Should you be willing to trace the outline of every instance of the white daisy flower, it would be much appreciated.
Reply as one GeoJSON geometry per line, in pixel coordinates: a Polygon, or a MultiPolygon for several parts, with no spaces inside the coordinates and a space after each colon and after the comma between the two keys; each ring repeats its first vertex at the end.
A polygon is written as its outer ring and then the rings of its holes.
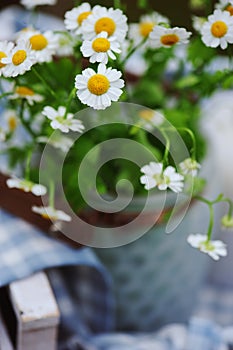
{"type": "Polygon", "coordinates": [[[91,40],[103,31],[107,32],[109,37],[112,36],[116,37],[119,42],[121,42],[125,39],[128,29],[127,18],[120,9],[107,8],[96,5],[93,9],[92,14],[83,22],[82,27],[83,38],[87,40],[91,40]]]}
{"type": "Polygon", "coordinates": [[[30,47],[29,43],[24,41],[20,41],[12,50],[9,56],[1,59],[1,63],[6,64],[4,68],[4,76],[7,77],[15,77],[23,74],[27,71],[29,71],[34,63],[35,58],[30,47]]]}
{"type": "Polygon", "coordinates": [[[193,247],[198,249],[202,252],[207,254],[212,258],[215,260],[219,260],[219,258],[223,256],[223,257],[227,255],[226,244],[219,240],[213,241],[208,240],[208,239],[207,235],[197,234],[193,234],[188,237],[187,242],[193,247]]]}
{"type": "Polygon", "coordinates": [[[200,33],[202,28],[204,24],[207,20],[205,17],[193,16],[192,17],[192,24],[193,28],[197,31],[196,32],[200,33]]]}
{"type": "Polygon", "coordinates": [[[66,56],[72,56],[74,51],[73,47],[74,45],[74,38],[70,36],[67,32],[63,32],[65,33],[54,33],[54,34],[56,37],[57,42],[56,55],[61,57],[66,56]]]}
{"type": "Polygon", "coordinates": [[[168,166],[164,171],[163,168],[163,164],[161,163],[150,162],[149,164],[144,166],[141,168],[141,172],[145,174],[146,175],[141,176],[140,181],[141,183],[145,185],[145,190],[149,190],[153,188],[158,187],[159,190],[166,190],[169,188],[173,191],[177,193],[182,191],[184,185],[183,183],[184,177],[176,172],[175,168],[171,166],[168,166]]]}
{"type": "Polygon", "coordinates": [[[47,191],[46,187],[42,185],[36,184],[28,180],[15,178],[9,178],[11,179],[7,179],[6,183],[9,188],[14,188],[22,190],[25,192],[30,192],[34,194],[36,196],[42,196],[46,194],[47,192],[47,191]]]}
{"type": "Polygon", "coordinates": [[[142,118],[142,124],[144,128],[150,131],[154,129],[154,127],[158,127],[162,125],[165,119],[164,115],[158,111],[146,109],[145,110],[141,110],[139,113],[140,118],[142,118]]]}
{"type": "Polygon", "coordinates": [[[58,135],[56,132],[52,137],[41,136],[37,138],[37,142],[42,143],[49,144],[53,146],[54,148],[59,149],[65,153],[67,153],[72,146],[73,144],[73,140],[67,137],[62,135],[63,134],[58,135]]]}
{"type": "Polygon", "coordinates": [[[114,60],[116,59],[116,55],[113,53],[121,53],[120,45],[118,41],[117,41],[115,37],[112,37],[108,38],[108,33],[106,32],[101,32],[97,37],[92,40],[84,40],[84,41],[81,47],[81,51],[84,57],[90,57],[90,62],[93,63],[97,62],[105,64],[109,63],[108,62],[108,57],[109,57],[114,60]]]}
{"type": "Polygon", "coordinates": [[[215,10],[213,14],[208,17],[208,21],[204,24],[201,30],[202,40],[206,46],[215,48],[219,46],[223,49],[227,49],[228,43],[233,43],[233,15],[232,17],[228,11],[215,10]]]}
{"type": "Polygon", "coordinates": [[[151,47],[155,48],[166,47],[168,48],[178,44],[187,44],[192,33],[187,31],[185,28],[173,27],[175,28],[166,28],[162,26],[155,26],[152,32],[151,32],[149,36],[150,42],[151,47]]]}
{"type": "Polygon", "coordinates": [[[6,66],[2,61],[3,58],[7,58],[10,54],[14,46],[15,45],[11,42],[4,41],[0,41],[0,77],[3,73],[4,76],[4,70],[6,66]]]}
{"type": "Polygon", "coordinates": [[[28,103],[29,105],[33,105],[34,103],[43,101],[44,97],[42,95],[38,94],[35,93],[32,89],[25,86],[15,86],[14,89],[14,93],[7,98],[10,99],[25,99],[28,103]]]}
{"type": "Polygon", "coordinates": [[[42,112],[42,114],[52,121],[51,122],[50,124],[53,129],[58,129],[64,133],[68,133],[70,130],[79,132],[83,132],[84,128],[84,127],[81,121],[77,119],[73,119],[74,115],[75,114],[69,113],[65,116],[66,112],[66,108],[63,106],[58,107],[58,111],[49,106],[45,106],[42,112]]]}
{"type": "Polygon", "coordinates": [[[94,108],[95,109],[104,109],[110,106],[112,101],[118,101],[118,100],[122,93],[121,89],[124,85],[124,81],[119,77],[123,76],[121,72],[111,68],[107,68],[104,64],[99,64],[98,68],[97,73],[92,69],[88,68],[82,72],[82,74],[76,76],[75,81],[75,87],[78,89],[77,94],[78,97],[82,103],[94,108]]]}
{"type": "Polygon", "coordinates": [[[229,11],[232,16],[233,14],[233,0],[220,0],[219,2],[215,4],[215,8],[217,9],[229,11]]]}
{"type": "Polygon", "coordinates": [[[17,116],[16,111],[11,109],[9,109],[4,112],[4,114],[5,124],[7,128],[7,132],[11,132],[10,133],[14,132],[17,127],[19,123],[20,122],[18,117],[17,116]]]}
{"type": "Polygon", "coordinates": [[[117,53],[121,53],[120,46],[118,42],[115,37],[112,37],[108,38],[108,34],[107,32],[103,32],[99,34],[98,33],[97,37],[92,40],[84,40],[84,41],[80,49],[84,57],[90,57],[90,62],[93,63],[97,62],[107,64],[108,62],[108,57],[109,57],[113,60],[117,59],[113,52],[117,53]]]}
{"type": "Polygon", "coordinates": [[[149,15],[147,15],[141,16],[139,23],[133,23],[129,25],[129,38],[133,40],[135,45],[138,45],[143,39],[148,38],[150,33],[151,33],[155,26],[156,25],[158,25],[162,23],[169,23],[169,19],[167,17],[163,16],[157,12],[154,12],[149,15]]]}
{"type": "Polygon", "coordinates": [[[55,54],[58,47],[58,37],[51,31],[47,31],[42,34],[40,31],[30,30],[26,30],[28,31],[21,32],[19,40],[24,39],[22,40],[29,41],[33,55],[34,55],[36,64],[37,63],[49,62],[52,60],[52,56],[55,54]]]}
{"type": "Polygon", "coordinates": [[[71,221],[71,217],[64,212],[60,210],[56,210],[55,208],[49,206],[47,207],[42,207],[33,206],[32,209],[33,212],[40,215],[45,219],[49,220],[50,219],[56,221],[62,221],[69,222],[71,221]]]}
{"type": "Polygon", "coordinates": [[[79,35],[82,34],[82,24],[84,20],[88,18],[88,17],[92,12],[92,10],[90,4],[86,2],[77,7],[76,7],[71,10],[66,12],[65,14],[65,18],[64,23],[67,30],[74,32],[75,35],[79,35]]]}
{"type": "Polygon", "coordinates": [[[57,2],[57,0],[20,0],[20,3],[28,9],[32,9],[37,6],[42,5],[55,5],[57,2]]]}
{"type": "Polygon", "coordinates": [[[191,158],[188,158],[179,164],[179,165],[181,173],[185,175],[189,175],[193,176],[193,177],[197,175],[198,171],[201,167],[201,166],[196,160],[191,158]]]}

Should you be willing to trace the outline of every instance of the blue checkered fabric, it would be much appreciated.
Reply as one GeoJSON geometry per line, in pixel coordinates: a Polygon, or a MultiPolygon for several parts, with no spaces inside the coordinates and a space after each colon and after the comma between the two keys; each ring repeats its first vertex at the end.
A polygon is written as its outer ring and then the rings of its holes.
{"type": "Polygon", "coordinates": [[[113,329],[114,313],[114,303],[111,291],[111,280],[109,275],[94,254],[91,249],[87,248],[76,250],[49,237],[24,221],[18,218],[12,216],[0,209],[0,287],[4,286],[14,281],[28,276],[38,271],[54,267],[63,266],[63,269],[56,279],[56,270],[51,274],[57,295],[60,301],[62,310],[64,310],[64,315],[68,315],[68,310],[72,311],[67,320],[72,322],[74,314],[78,315],[79,319],[76,316],[76,325],[85,323],[80,320],[85,319],[86,330],[82,333],[108,331],[113,329]],[[73,307],[73,301],[72,297],[69,305],[69,296],[74,296],[79,312],[73,307]],[[71,286],[68,292],[65,288],[71,286]],[[76,266],[73,270],[69,266],[76,266]]]}

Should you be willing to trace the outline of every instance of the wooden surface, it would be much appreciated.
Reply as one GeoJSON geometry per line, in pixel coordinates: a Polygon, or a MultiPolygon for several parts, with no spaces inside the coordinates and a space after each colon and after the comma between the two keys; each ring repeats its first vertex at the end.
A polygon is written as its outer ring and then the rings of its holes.
{"type": "Polygon", "coordinates": [[[56,350],[56,338],[60,315],[58,307],[47,277],[44,273],[38,273],[29,278],[12,283],[9,287],[9,292],[10,298],[17,320],[16,350],[56,350]]]}

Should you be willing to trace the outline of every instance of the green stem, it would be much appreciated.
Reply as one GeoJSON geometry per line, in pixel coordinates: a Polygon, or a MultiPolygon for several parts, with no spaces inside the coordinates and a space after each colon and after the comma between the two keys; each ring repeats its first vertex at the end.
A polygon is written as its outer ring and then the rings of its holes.
{"type": "Polygon", "coordinates": [[[209,220],[209,224],[207,234],[207,241],[210,241],[212,236],[213,227],[214,223],[214,210],[213,205],[209,205],[209,215],[210,213],[209,220]]]}
{"type": "Polygon", "coordinates": [[[124,66],[127,61],[130,57],[132,55],[147,41],[147,38],[144,38],[138,45],[132,48],[121,63],[121,66],[124,66]]]}
{"type": "Polygon", "coordinates": [[[54,208],[54,203],[55,187],[54,183],[51,179],[49,187],[49,206],[52,208],[54,208]]]}
{"type": "Polygon", "coordinates": [[[66,110],[65,115],[64,117],[66,118],[69,111],[72,100],[74,97],[76,90],[75,86],[71,91],[68,97],[66,105],[66,110]]]}
{"type": "Polygon", "coordinates": [[[57,98],[56,94],[53,90],[49,85],[45,79],[41,76],[35,68],[36,67],[32,67],[32,70],[36,76],[42,83],[44,86],[50,93],[56,100],[57,98]]]}
{"type": "Polygon", "coordinates": [[[160,131],[164,138],[166,142],[166,143],[163,159],[163,164],[164,166],[168,164],[168,158],[170,150],[170,140],[166,133],[165,133],[163,129],[160,129],[160,131]]]}
{"type": "Polygon", "coordinates": [[[19,116],[21,123],[28,132],[32,137],[34,140],[37,136],[37,134],[31,129],[30,124],[26,121],[24,119],[23,115],[25,103],[25,99],[22,99],[20,109],[19,116]]]}
{"type": "Polygon", "coordinates": [[[7,93],[3,93],[0,95],[0,99],[1,99],[8,96],[13,95],[13,92],[5,92],[7,93]]]}
{"type": "Polygon", "coordinates": [[[196,140],[194,133],[188,128],[183,127],[181,128],[177,128],[177,130],[184,131],[188,133],[189,134],[192,141],[193,145],[192,149],[190,150],[191,156],[192,159],[196,160],[197,147],[196,140]]]}
{"type": "Polygon", "coordinates": [[[25,175],[25,179],[29,181],[30,179],[30,166],[32,155],[32,151],[31,148],[28,152],[27,158],[26,161],[25,175]]]}

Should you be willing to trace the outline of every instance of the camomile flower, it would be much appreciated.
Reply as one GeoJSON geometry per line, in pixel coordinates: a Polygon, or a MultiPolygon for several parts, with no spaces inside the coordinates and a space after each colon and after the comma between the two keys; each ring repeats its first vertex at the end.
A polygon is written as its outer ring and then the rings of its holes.
{"type": "Polygon", "coordinates": [[[0,41],[0,77],[3,73],[4,76],[4,70],[6,66],[2,61],[3,58],[7,58],[10,54],[14,46],[15,45],[11,42],[4,41],[0,41]]]}
{"type": "Polygon", "coordinates": [[[162,163],[150,162],[149,164],[144,166],[141,168],[141,172],[145,174],[146,175],[141,176],[140,181],[145,187],[146,190],[149,190],[153,188],[158,187],[159,190],[167,190],[168,188],[177,193],[182,191],[184,185],[183,183],[184,177],[178,173],[176,171],[174,167],[170,166],[168,166],[164,171],[163,169],[163,165],[162,163]]]}
{"type": "Polygon", "coordinates": [[[42,185],[36,184],[28,180],[15,178],[11,178],[6,181],[8,187],[12,189],[13,188],[19,189],[24,191],[25,192],[30,192],[36,196],[42,196],[46,194],[47,192],[47,191],[46,187],[42,185]]]}
{"type": "Polygon", "coordinates": [[[42,143],[49,144],[54,147],[54,148],[59,149],[65,153],[67,153],[72,146],[73,145],[73,141],[72,139],[62,135],[63,134],[54,133],[51,137],[43,136],[41,136],[37,138],[37,142],[42,143]]]}
{"type": "Polygon", "coordinates": [[[84,128],[84,127],[81,121],[77,119],[74,119],[74,114],[68,112],[66,116],[66,108],[63,106],[58,107],[58,111],[49,106],[45,106],[42,112],[42,114],[52,121],[51,122],[50,124],[53,129],[58,129],[63,132],[67,134],[70,130],[79,132],[83,132],[84,128]]]}
{"type": "Polygon", "coordinates": [[[173,28],[166,28],[162,26],[155,26],[153,30],[150,34],[149,36],[150,42],[151,47],[156,48],[164,47],[168,48],[178,44],[186,44],[188,43],[191,32],[189,32],[184,28],[175,27],[173,28]]]}
{"type": "Polygon", "coordinates": [[[56,210],[56,209],[50,206],[45,207],[41,206],[42,207],[34,206],[33,205],[32,210],[33,212],[40,215],[45,219],[49,220],[60,221],[70,222],[71,221],[71,217],[64,212],[60,210],[56,210]]]}
{"type": "Polygon", "coordinates": [[[149,131],[153,130],[155,128],[153,127],[158,127],[164,123],[165,118],[162,113],[161,113],[158,111],[147,109],[139,111],[139,115],[141,119],[141,123],[143,127],[149,131]]]}
{"type": "Polygon", "coordinates": [[[223,49],[227,49],[228,43],[233,43],[233,18],[228,11],[215,10],[213,14],[208,17],[208,21],[204,24],[201,30],[202,40],[206,46],[215,48],[219,46],[223,49]]]}
{"type": "Polygon", "coordinates": [[[97,74],[93,69],[89,68],[85,69],[81,74],[76,76],[75,81],[75,86],[77,89],[77,95],[81,102],[95,109],[104,109],[110,106],[112,101],[118,101],[118,100],[122,93],[121,89],[124,85],[124,81],[121,79],[122,73],[116,69],[108,68],[102,63],[98,67],[97,74]]]}
{"type": "Polygon", "coordinates": [[[96,5],[92,10],[92,14],[85,19],[82,24],[82,32],[84,40],[91,40],[103,31],[107,32],[109,37],[114,36],[120,43],[124,40],[128,31],[127,18],[120,9],[107,8],[96,5]]]}
{"type": "Polygon", "coordinates": [[[223,257],[227,255],[226,245],[222,241],[218,240],[213,241],[209,240],[207,235],[197,234],[193,234],[188,237],[187,241],[193,248],[197,248],[198,249],[202,252],[207,254],[212,258],[215,260],[219,260],[220,257],[223,257]]]}
{"type": "Polygon", "coordinates": [[[81,47],[81,51],[84,57],[90,57],[90,62],[93,63],[97,62],[105,64],[109,63],[108,62],[108,57],[109,57],[115,61],[116,57],[114,53],[121,53],[120,46],[119,42],[117,41],[115,37],[112,37],[108,38],[108,33],[106,32],[101,32],[101,33],[97,35],[97,37],[92,40],[84,40],[84,41],[81,47]]]}
{"type": "Polygon", "coordinates": [[[0,127],[0,142],[4,142],[5,141],[7,136],[6,133],[2,127],[0,127]]]}
{"type": "Polygon", "coordinates": [[[26,31],[20,35],[20,39],[22,39],[26,41],[29,41],[31,48],[33,54],[34,54],[36,64],[37,63],[50,62],[52,59],[52,57],[56,52],[58,46],[57,37],[52,31],[47,31],[42,34],[40,31],[30,30],[26,31]]]}
{"type": "Polygon", "coordinates": [[[129,38],[133,40],[135,45],[137,45],[144,39],[149,37],[149,35],[152,31],[156,24],[157,25],[158,25],[162,23],[169,23],[169,19],[167,17],[163,16],[157,12],[154,12],[149,15],[147,15],[141,16],[139,23],[134,23],[130,24],[129,29],[129,38]]]}
{"type": "Polygon", "coordinates": [[[4,68],[4,76],[7,77],[16,77],[16,76],[24,74],[25,72],[30,70],[35,61],[35,58],[30,47],[30,46],[29,42],[21,41],[12,49],[12,50],[10,54],[8,56],[1,59],[1,63],[6,64],[4,68]]]}
{"type": "Polygon", "coordinates": [[[7,128],[7,132],[13,133],[16,129],[19,123],[20,122],[18,117],[17,116],[16,111],[12,109],[7,109],[6,111],[5,109],[4,115],[5,123],[7,128]]]}
{"type": "Polygon", "coordinates": [[[28,9],[32,9],[37,6],[42,5],[55,5],[57,2],[57,0],[20,0],[20,3],[28,9]]]}
{"type": "Polygon", "coordinates": [[[65,14],[65,18],[64,23],[67,30],[74,32],[75,35],[79,35],[82,34],[82,24],[84,20],[88,18],[88,16],[93,12],[89,3],[85,2],[79,6],[74,8],[71,10],[66,12],[65,14]]]}
{"type": "Polygon", "coordinates": [[[202,28],[204,24],[207,20],[205,17],[194,16],[193,14],[192,19],[192,24],[193,28],[197,31],[196,32],[200,33],[202,28]]]}
{"type": "Polygon", "coordinates": [[[28,103],[29,105],[33,105],[34,103],[43,101],[43,99],[44,99],[42,95],[38,94],[35,93],[34,90],[26,86],[15,86],[14,89],[14,93],[7,98],[10,99],[25,99],[28,103]]]}
{"type": "Polygon", "coordinates": [[[66,32],[62,33],[54,33],[54,34],[56,37],[57,42],[56,55],[61,57],[66,56],[72,56],[74,51],[73,47],[74,45],[74,38],[66,32]]]}
{"type": "Polygon", "coordinates": [[[189,175],[196,176],[198,172],[198,171],[201,167],[201,166],[196,160],[191,158],[188,158],[179,164],[179,165],[181,173],[185,175],[189,175]]]}
{"type": "Polygon", "coordinates": [[[220,0],[219,2],[215,4],[215,8],[218,9],[228,11],[232,16],[233,14],[233,0],[220,0]]]}

